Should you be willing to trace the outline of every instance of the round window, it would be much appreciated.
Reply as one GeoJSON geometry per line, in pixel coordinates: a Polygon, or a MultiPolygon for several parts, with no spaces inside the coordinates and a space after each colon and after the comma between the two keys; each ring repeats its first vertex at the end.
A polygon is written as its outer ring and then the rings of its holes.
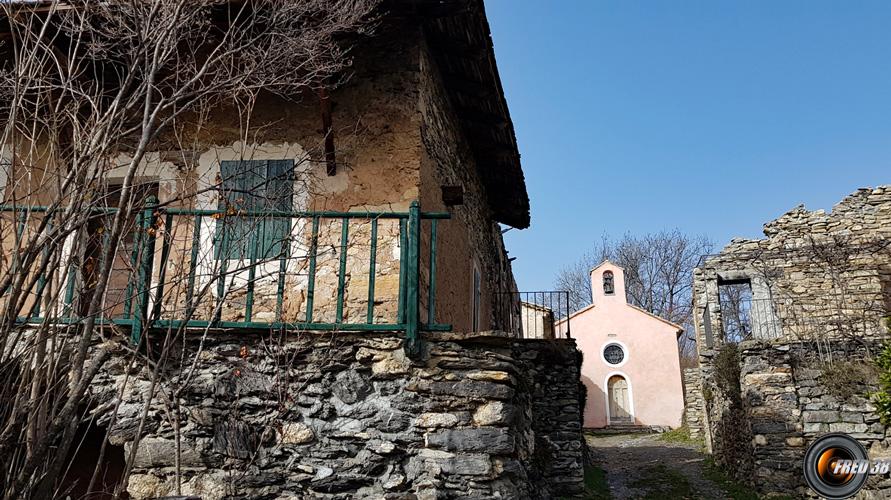
{"type": "Polygon", "coordinates": [[[620,345],[616,344],[610,344],[604,348],[604,353],[603,351],[604,359],[610,364],[615,365],[619,364],[624,360],[625,354],[623,349],[620,345]]]}

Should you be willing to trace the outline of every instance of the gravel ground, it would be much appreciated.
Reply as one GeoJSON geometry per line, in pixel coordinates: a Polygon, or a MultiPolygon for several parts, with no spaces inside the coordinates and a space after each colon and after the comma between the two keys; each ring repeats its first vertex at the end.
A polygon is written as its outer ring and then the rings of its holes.
{"type": "Polygon", "coordinates": [[[717,499],[731,498],[719,485],[705,477],[703,470],[705,455],[693,445],[660,441],[658,434],[588,435],[587,440],[592,452],[595,464],[604,470],[612,498],[617,499],[635,498],[660,499],[676,498],[717,499]]]}

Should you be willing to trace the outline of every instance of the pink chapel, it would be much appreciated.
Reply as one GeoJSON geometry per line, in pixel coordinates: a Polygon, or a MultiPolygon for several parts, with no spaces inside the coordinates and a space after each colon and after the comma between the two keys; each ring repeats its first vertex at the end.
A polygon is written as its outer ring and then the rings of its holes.
{"type": "Polygon", "coordinates": [[[623,269],[609,261],[605,261],[591,271],[592,289],[592,304],[569,316],[573,335],[584,356],[580,378],[587,388],[587,398],[584,410],[584,428],[594,428],[636,426],[643,427],[679,427],[682,423],[684,400],[677,340],[682,328],[627,302],[623,269]]]}

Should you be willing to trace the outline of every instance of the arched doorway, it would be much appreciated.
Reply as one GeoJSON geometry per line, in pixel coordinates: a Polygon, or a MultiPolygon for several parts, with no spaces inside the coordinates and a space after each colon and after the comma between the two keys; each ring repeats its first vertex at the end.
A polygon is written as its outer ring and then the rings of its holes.
{"type": "Polygon", "coordinates": [[[628,424],[633,423],[633,412],[631,404],[630,386],[626,378],[621,375],[613,375],[608,378],[607,386],[608,424],[628,424]]]}

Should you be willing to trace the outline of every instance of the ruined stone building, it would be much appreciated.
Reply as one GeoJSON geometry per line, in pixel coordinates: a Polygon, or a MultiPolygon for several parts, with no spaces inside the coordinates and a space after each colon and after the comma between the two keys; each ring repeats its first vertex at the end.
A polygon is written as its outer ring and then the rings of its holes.
{"type": "MultiPolygon", "coordinates": [[[[504,294],[517,290],[498,224],[524,229],[530,222],[529,203],[514,132],[494,58],[492,42],[482,0],[452,2],[391,2],[373,33],[356,45],[349,79],[322,99],[292,100],[260,93],[246,133],[239,112],[226,106],[218,107],[208,125],[181,142],[189,146],[152,150],[136,175],[143,209],[133,216],[133,235],[117,252],[102,311],[103,335],[118,346],[94,381],[84,410],[116,408],[95,418],[99,447],[107,431],[106,458],[132,468],[127,490],[135,500],[180,492],[204,498],[543,498],[580,492],[582,476],[577,352],[571,340],[519,339],[513,312],[521,306],[502,307],[504,294]],[[164,359],[172,338],[176,353],[164,359]]],[[[101,247],[105,215],[96,215],[86,231],[68,236],[65,268],[38,286],[59,301],[31,300],[22,316],[30,323],[78,324],[81,299],[101,247]]],[[[8,273],[17,241],[47,230],[40,206],[53,197],[51,189],[35,180],[53,169],[51,156],[9,157],[4,161],[27,168],[3,168],[3,269],[8,273]]],[[[112,207],[124,172],[111,169],[103,189],[112,207]]],[[[110,163],[126,164],[126,147],[110,163]]]]}
{"type": "MultiPolygon", "coordinates": [[[[694,312],[700,371],[688,380],[688,424],[703,434],[708,448],[717,460],[765,493],[807,493],[801,471],[804,449],[816,436],[833,431],[847,432],[862,442],[873,456],[887,456],[886,432],[869,400],[869,392],[875,390],[875,374],[870,360],[887,337],[891,300],[891,185],[858,190],[827,211],[809,211],[800,206],[764,225],[764,240],[733,239],[719,254],[704,257],[694,274],[694,312]]],[[[868,489],[884,489],[890,484],[873,480],[868,489]]]]}

